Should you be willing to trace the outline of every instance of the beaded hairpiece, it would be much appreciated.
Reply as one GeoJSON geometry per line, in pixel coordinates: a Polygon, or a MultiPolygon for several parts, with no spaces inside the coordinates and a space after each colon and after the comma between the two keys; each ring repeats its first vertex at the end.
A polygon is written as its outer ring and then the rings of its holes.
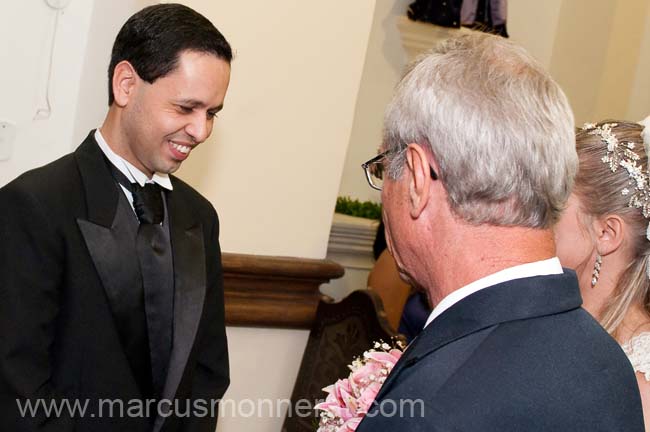
{"type": "MultiPolygon", "coordinates": [[[[646,219],[650,219],[650,172],[644,170],[639,164],[640,157],[635,151],[635,142],[620,142],[612,130],[618,123],[606,123],[599,126],[592,123],[586,123],[582,129],[587,130],[590,135],[597,135],[606,146],[605,154],[601,159],[603,163],[607,164],[612,172],[617,172],[620,166],[627,171],[629,177],[628,186],[622,189],[621,194],[629,197],[628,206],[639,209],[646,219]]],[[[650,116],[641,123],[645,127],[642,133],[643,144],[647,155],[650,155],[650,125],[643,122],[650,122],[650,116]]],[[[650,241],[650,221],[646,230],[646,238],[650,241]]],[[[648,279],[650,277],[650,260],[646,267],[648,279]]]]}

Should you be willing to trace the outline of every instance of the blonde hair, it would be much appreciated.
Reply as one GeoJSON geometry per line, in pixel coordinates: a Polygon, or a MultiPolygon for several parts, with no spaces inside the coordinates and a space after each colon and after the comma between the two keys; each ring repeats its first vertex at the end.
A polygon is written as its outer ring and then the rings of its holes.
{"type": "MultiPolygon", "coordinates": [[[[628,226],[630,234],[627,239],[633,258],[623,271],[614,291],[608,300],[599,319],[600,324],[614,337],[630,307],[634,304],[642,304],[646,312],[650,313],[650,282],[648,278],[648,257],[650,253],[650,242],[647,238],[648,221],[639,209],[629,206],[629,197],[622,193],[623,189],[629,188],[630,177],[626,169],[622,168],[613,173],[608,163],[604,163],[602,159],[606,153],[606,144],[599,135],[590,134],[588,130],[579,130],[576,135],[576,146],[579,162],[574,191],[580,200],[582,209],[588,216],[597,217],[613,214],[620,216],[628,226]]],[[[636,123],[621,121],[602,121],[595,126],[599,127],[607,123],[615,125],[610,128],[619,142],[634,143],[634,151],[641,159],[637,162],[645,173],[648,168],[648,159],[641,135],[643,127],[636,123]]]]}

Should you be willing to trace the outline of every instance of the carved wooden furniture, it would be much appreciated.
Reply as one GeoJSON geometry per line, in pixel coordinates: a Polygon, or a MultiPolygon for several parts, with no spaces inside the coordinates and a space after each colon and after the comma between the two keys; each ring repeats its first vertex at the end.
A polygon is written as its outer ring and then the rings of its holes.
{"type": "MultiPolygon", "coordinates": [[[[389,341],[395,334],[388,325],[381,302],[377,294],[369,290],[360,290],[353,292],[340,302],[332,303],[324,300],[319,303],[291,399],[293,408],[299,400],[308,400],[312,406],[319,400],[324,399],[325,395],[321,388],[333,383],[338,379],[347,377],[350,371],[347,366],[355,357],[372,347],[372,342],[381,340],[389,341]]],[[[315,411],[312,417],[300,417],[296,415],[287,416],[282,430],[288,432],[315,432],[318,419],[315,411]]]]}
{"type": "Polygon", "coordinates": [[[224,272],[224,283],[226,318],[227,325],[297,328],[309,329],[314,319],[319,300],[323,297],[319,290],[320,285],[343,275],[344,269],[334,261],[299,258],[273,257],[267,256],[224,253],[222,257],[224,272]]]}

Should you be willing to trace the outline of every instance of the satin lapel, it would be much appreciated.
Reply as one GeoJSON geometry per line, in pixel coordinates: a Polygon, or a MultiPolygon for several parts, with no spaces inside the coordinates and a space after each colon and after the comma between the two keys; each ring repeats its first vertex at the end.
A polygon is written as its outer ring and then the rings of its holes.
{"type": "Polygon", "coordinates": [[[105,156],[94,139],[94,135],[95,131],[93,130],[75,152],[74,155],[79,169],[85,192],[85,196],[87,208],[87,217],[89,222],[108,228],[110,228],[114,220],[118,203],[119,191],[116,186],[105,160],[105,156]]]}
{"type": "Polygon", "coordinates": [[[76,220],[105,291],[114,316],[120,323],[120,317],[128,313],[128,307],[123,300],[124,294],[123,290],[133,286],[133,280],[127,280],[133,273],[132,269],[133,261],[130,254],[124,252],[124,245],[128,243],[129,235],[123,229],[119,230],[112,226],[116,218],[119,191],[106,165],[104,155],[93,137],[95,131],[91,131],[87,138],[74,153],[85,191],[87,219],[80,218],[76,220]]]}
{"type": "MultiPolygon", "coordinates": [[[[174,398],[186,367],[195,339],[203,309],[206,287],[206,276],[205,253],[202,226],[191,214],[177,191],[167,192],[167,201],[170,218],[170,227],[174,269],[174,305],[173,346],[165,385],[163,391],[162,398],[170,400],[174,398]]],[[[153,432],[159,431],[165,421],[162,417],[157,417],[153,432]]]]}
{"type": "Polygon", "coordinates": [[[375,400],[380,400],[390,389],[401,372],[419,361],[423,357],[454,341],[477,331],[505,322],[560,313],[581,307],[582,301],[575,276],[572,271],[565,269],[566,274],[534,277],[510,281],[487,288],[469,296],[457,303],[430,323],[411,344],[384,383],[375,400]]]}
{"type": "Polygon", "coordinates": [[[125,281],[120,278],[134,273],[120,270],[125,269],[130,269],[133,260],[121,251],[120,243],[127,234],[113,227],[117,210],[119,192],[107,166],[102,152],[93,137],[95,131],[91,131],[88,137],[74,153],[76,158],[85,192],[87,211],[87,220],[79,218],[77,222],[85,241],[87,247],[105,290],[114,313],[119,316],[120,286],[130,286],[133,281],[125,281]]]}
{"type": "Polygon", "coordinates": [[[78,218],[77,223],[82,233],[88,250],[105,291],[117,326],[120,330],[121,335],[127,334],[131,329],[127,328],[132,321],[134,304],[132,297],[139,295],[132,290],[142,287],[142,283],[139,277],[139,266],[133,243],[134,233],[129,231],[123,224],[109,228],[78,218]]]}
{"type": "Polygon", "coordinates": [[[128,232],[131,227],[123,225],[117,226],[117,210],[120,191],[114,181],[106,164],[105,157],[95,140],[94,141],[94,129],[74,153],[85,192],[87,219],[78,218],[77,222],[87,248],[107,297],[114,318],[114,322],[122,336],[133,329],[127,328],[132,321],[133,313],[132,290],[134,286],[141,286],[141,282],[133,279],[134,275],[139,275],[133,242],[134,232],[128,232]]]}

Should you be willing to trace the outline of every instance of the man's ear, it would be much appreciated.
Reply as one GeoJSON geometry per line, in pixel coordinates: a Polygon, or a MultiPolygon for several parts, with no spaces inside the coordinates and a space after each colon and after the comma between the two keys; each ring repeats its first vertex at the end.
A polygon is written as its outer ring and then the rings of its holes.
{"type": "Polygon", "coordinates": [[[619,215],[606,215],[599,218],[594,219],[592,227],[593,226],[595,233],[597,250],[600,255],[605,256],[614,252],[620,248],[624,239],[625,232],[628,228],[624,220],[619,215]]]}
{"type": "Polygon", "coordinates": [[[415,219],[420,215],[428,203],[431,184],[432,180],[430,176],[430,165],[425,151],[420,145],[412,143],[408,145],[406,152],[407,166],[409,177],[409,183],[408,187],[410,211],[411,217],[415,219]]]}
{"type": "Polygon", "coordinates": [[[139,79],[139,77],[130,62],[123,60],[116,65],[113,73],[112,86],[114,97],[114,103],[119,106],[122,107],[126,106],[133,95],[135,87],[139,79]]]}

